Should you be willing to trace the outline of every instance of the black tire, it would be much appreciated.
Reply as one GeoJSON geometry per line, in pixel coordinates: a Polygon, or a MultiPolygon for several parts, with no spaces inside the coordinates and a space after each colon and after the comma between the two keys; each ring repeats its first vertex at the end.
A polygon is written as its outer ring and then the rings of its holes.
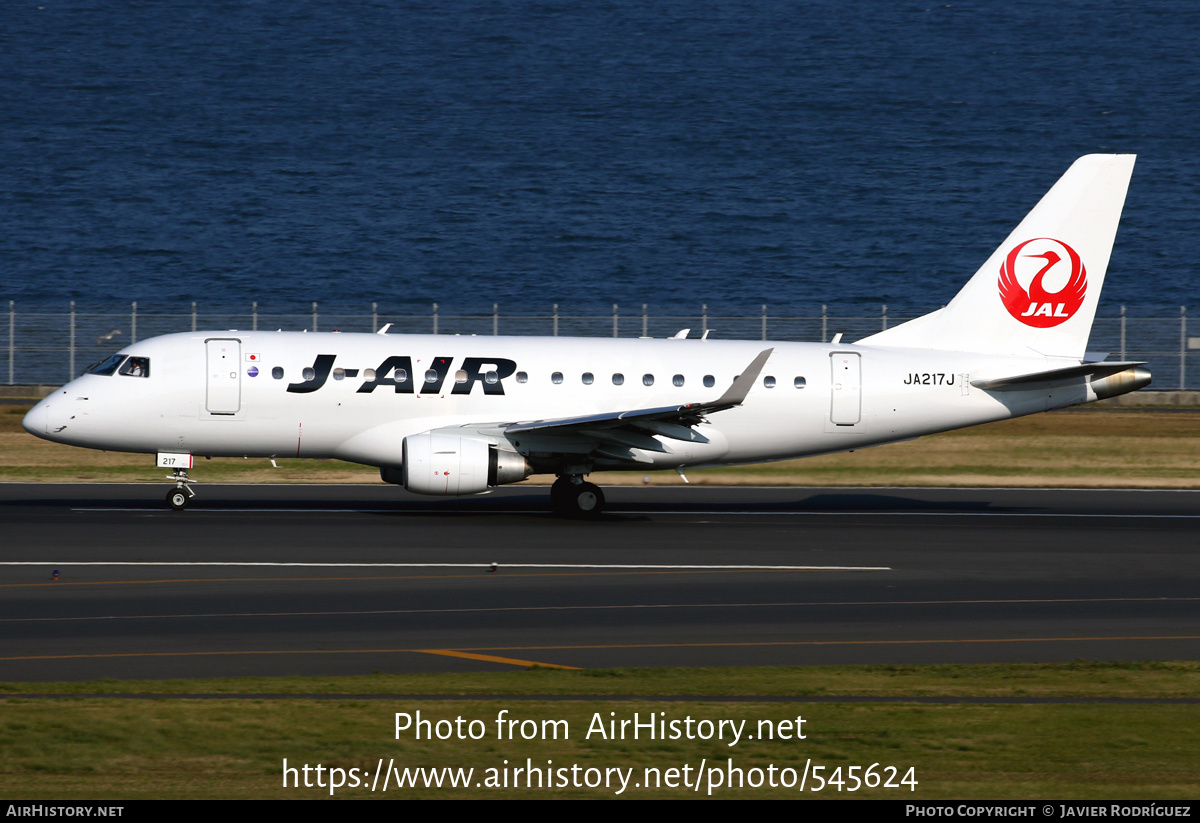
{"type": "Polygon", "coordinates": [[[602,490],[594,484],[587,482],[575,484],[567,478],[560,478],[551,486],[551,499],[553,510],[560,516],[582,519],[592,519],[600,516],[603,510],[605,499],[602,490]]]}
{"type": "Polygon", "coordinates": [[[604,494],[600,488],[594,484],[586,482],[574,487],[570,500],[572,516],[583,519],[592,519],[597,518],[602,514],[605,502],[604,494]]]}
{"type": "Polygon", "coordinates": [[[571,483],[570,480],[564,477],[560,477],[552,484],[550,492],[552,508],[555,513],[566,516],[570,515],[571,511],[570,499],[573,495],[573,488],[575,484],[571,483]]]}
{"type": "Polygon", "coordinates": [[[166,499],[167,504],[172,510],[181,511],[185,509],[190,501],[190,497],[185,489],[173,489],[168,492],[166,499]]]}

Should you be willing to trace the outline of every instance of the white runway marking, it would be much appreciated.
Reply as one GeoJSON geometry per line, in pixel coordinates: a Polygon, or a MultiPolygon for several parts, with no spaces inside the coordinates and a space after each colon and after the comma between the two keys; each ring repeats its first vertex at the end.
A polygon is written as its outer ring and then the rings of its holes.
{"type": "Polygon", "coordinates": [[[404,609],[253,612],[154,614],[51,617],[0,618],[0,623],[104,621],[115,620],[195,619],[204,618],[381,616],[388,615],[534,612],[699,609],[793,608],[834,607],[891,607],[910,606],[1072,604],[1194,602],[1200,597],[1158,598],[1117,597],[1112,598],[1002,599],[903,601],[799,601],[732,603],[684,603],[483,607],[404,609]]]}
{"type": "Polygon", "coordinates": [[[380,562],[366,563],[326,562],[265,562],[177,561],[46,561],[0,561],[1,566],[43,566],[56,564],[64,566],[134,566],[157,567],[173,566],[194,567],[285,567],[346,568],[432,568],[505,569],[528,568],[578,569],[687,570],[776,570],[799,571],[891,571],[891,567],[773,565],[745,565],[741,564],[723,565],[601,564],[531,563],[480,562],[476,563],[445,563],[380,562]]]}
{"type": "MultiPolygon", "coordinates": [[[[1028,518],[1157,519],[1200,519],[1200,514],[1076,513],[1032,512],[991,512],[983,511],[961,512],[929,511],[813,511],[765,510],[731,511],[663,510],[638,509],[624,510],[609,507],[607,514],[644,515],[669,515],[719,517],[726,516],[764,516],[891,517],[1005,517],[1028,518]]],[[[510,515],[549,514],[549,509],[508,509],[504,508],[472,509],[451,508],[429,509],[390,508],[384,509],[344,508],[221,508],[217,509],[194,509],[183,516],[236,513],[341,514],[497,514],[510,515]]],[[[132,512],[177,517],[177,513],[148,506],[144,507],[73,507],[72,512],[132,512]]]]}

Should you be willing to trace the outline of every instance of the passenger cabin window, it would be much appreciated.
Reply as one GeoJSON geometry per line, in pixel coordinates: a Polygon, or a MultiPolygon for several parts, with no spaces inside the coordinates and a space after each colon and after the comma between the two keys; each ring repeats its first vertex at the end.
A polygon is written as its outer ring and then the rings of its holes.
{"type": "Polygon", "coordinates": [[[679,374],[673,375],[672,382],[675,387],[680,387],[684,386],[685,382],[684,376],[679,374]]]}
{"type": "Polygon", "coordinates": [[[343,380],[345,377],[345,372],[343,368],[339,367],[333,370],[332,375],[335,380],[343,380]]]}
{"type": "Polygon", "coordinates": [[[582,378],[582,383],[585,385],[592,385],[594,382],[594,375],[591,373],[583,373],[582,378]]]}
{"type": "Polygon", "coordinates": [[[431,369],[426,371],[424,379],[426,384],[434,384],[438,382],[438,371],[431,369]]]}
{"type": "Polygon", "coordinates": [[[468,378],[466,370],[457,370],[455,374],[455,380],[456,384],[465,384],[468,378]]]}
{"type": "Polygon", "coordinates": [[[648,387],[653,386],[655,378],[652,374],[645,374],[643,377],[643,385],[648,387]]]}
{"type": "Polygon", "coordinates": [[[806,378],[802,376],[796,376],[794,382],[794,386],[798,389],[802,389],[806,387],[806,378]]]}
{"type": "Polygon", "coordinates": [[[126,356],[122,354],[116,354],[98,363],[93,364],[84,370],[84,374],[94,374],[106,376],[113,375],[126,356]]]}
{"type": "Polygon", "coordinates": [[[552,383],[557,385],[563,383],[563,376],[561,372],[556,372],[552,374],[552,383]]]}
{"type": "Polygon", "coordinates": [[[484,379],[485,383],[493,385],[499,382],[499,377],[496,371],[492,370],[485,373],[484,379]]]}
{"type": "Polygon", "coordinates": [[[769,389],[776,387],[776,378],[773,376],[765,376],[763,380],[764,387],[769,389]]]}
{"type": "Polygon", "coordinates": [[[302,376],[305,382],[309,382],[315,380],[315,370],[311,367],[305,367],[302,371],[302,376]]]}
{"type": "Polygon", "coordinates": [[[713,387],[715,384],[715,380],[714,376],[710,375],[705,375],[703,378],[703,383],[704,387],[709,388],[713,387]]]}
{"type": "Polygon", "coordinates": [[[613,385],[618,386],[623,385],[624,379],[623,374],[619,373],[614,373],[612,377],[612,381],[613,385]]]}
{"type": "Polygon", "coordinates": [[[518,383],[525,384],[528,380],[528,376],[526,372],[520,371],[515,374],[517,384],[518,383]]]}
{"type": "Polygon", "coordinates": [[[278,380],[283,379],[284,375],[284,368],[276,366],[272,370],[272,378],[278,380]]]}
{"type": "MultiPolygon", "coordinates": [[[[375,369],[369,368],[364,370],[364,379],[369,382],[375,382],[375,369]]],[[[282,377],[282,372],[279,376],[282,377]]]]}

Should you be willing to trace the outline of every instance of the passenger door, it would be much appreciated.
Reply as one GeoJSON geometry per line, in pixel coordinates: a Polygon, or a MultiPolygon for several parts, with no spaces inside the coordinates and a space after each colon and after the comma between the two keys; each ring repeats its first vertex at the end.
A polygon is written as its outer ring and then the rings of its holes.
{"type": "Polygon", "coordinates": [[[861,421],[861,355],[856,352],[830,352],[831,370],[831,396],[830,421],[837,426],[854,426],[861,421]]]}
{"type": "Polygon", "coordinates": [[[206,347],[207,371],[206,410],[215,415],[235,415],[240,409],[240,339],[207,339],[205,343],[206,347]]]}

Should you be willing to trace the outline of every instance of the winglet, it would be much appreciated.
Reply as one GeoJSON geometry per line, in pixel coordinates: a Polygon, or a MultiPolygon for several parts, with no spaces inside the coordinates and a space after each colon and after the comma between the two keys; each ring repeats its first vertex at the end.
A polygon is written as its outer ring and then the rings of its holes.
{"type": "Polygon", "coordinates": [[[721,397],[712,404],[705,404],[710,406],[731,407],[741,405],[773,351],[772,347],[761,352],[737,378],[721,397]]]}

